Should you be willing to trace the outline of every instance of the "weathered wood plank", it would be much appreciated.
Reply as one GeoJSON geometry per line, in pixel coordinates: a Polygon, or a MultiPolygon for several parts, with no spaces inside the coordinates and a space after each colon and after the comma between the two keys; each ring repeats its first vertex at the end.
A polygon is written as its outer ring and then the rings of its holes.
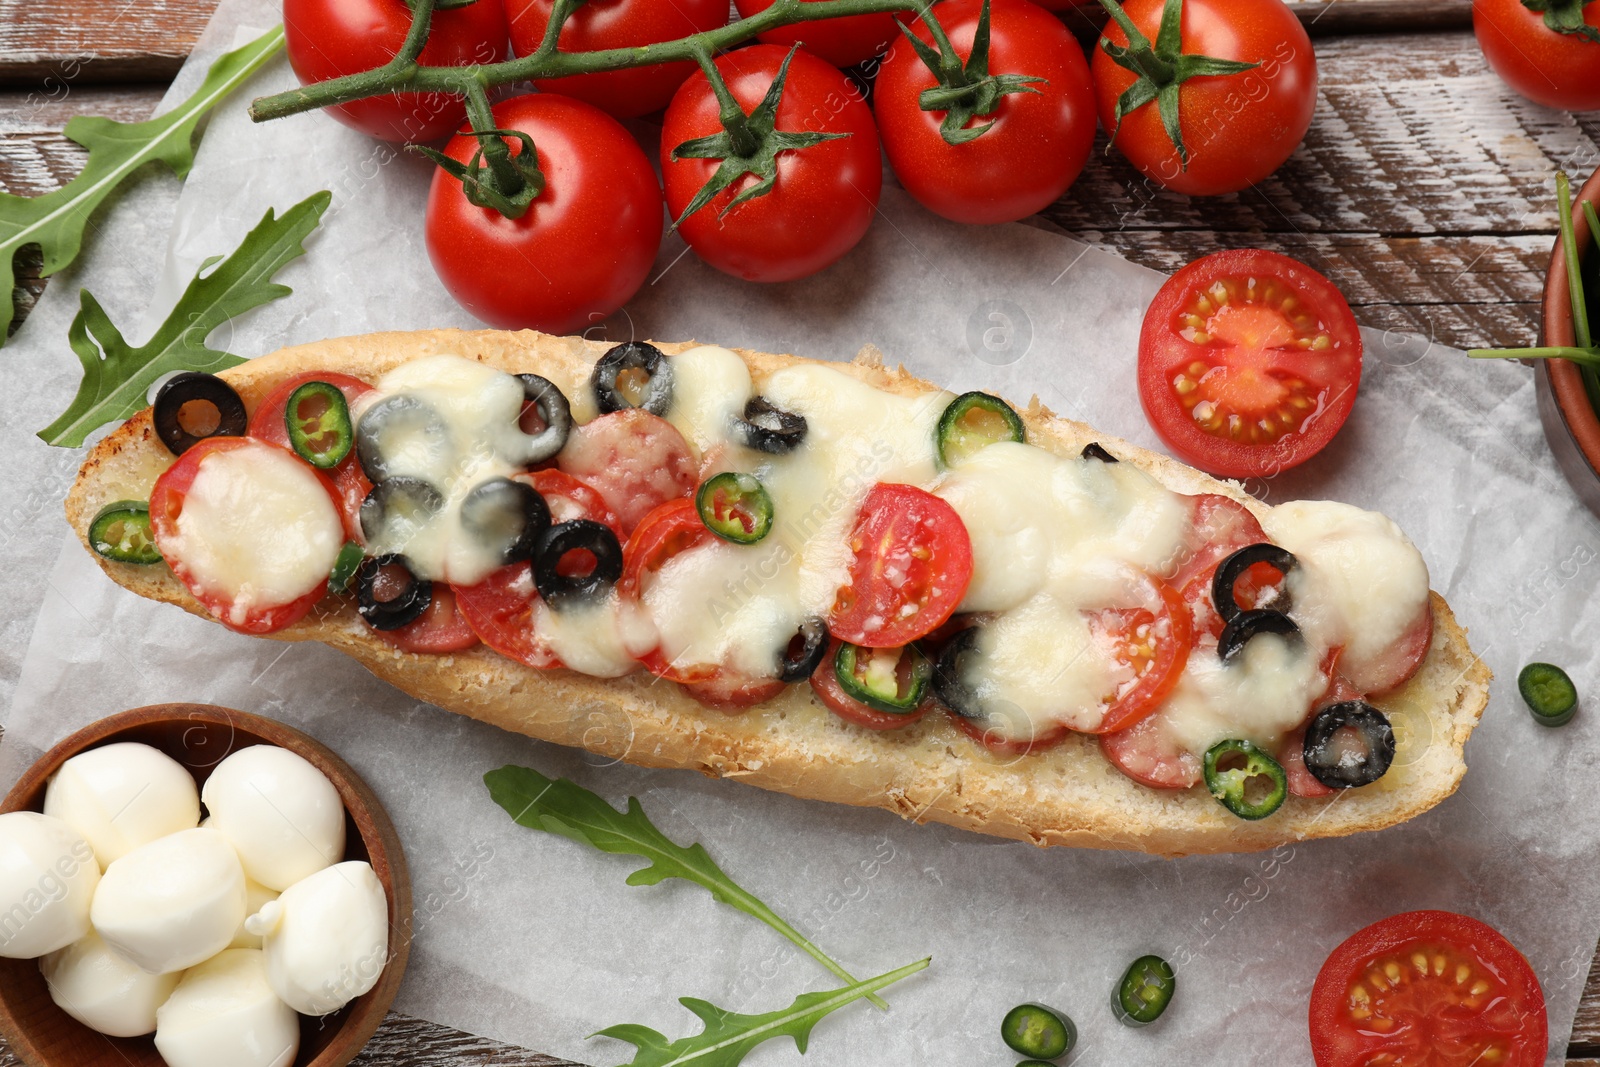
{"type": "Polygon", "coordinates": [[[52,0],[48,4],[29,0],[0,0],[0,84],[41,84],[51,79],[67,85],[114,81],[170,81],[193,48],[216,5],[216,0],[52,0]]]}
{"type": "Polygon", "coordinates": [[[1573,1028],[1569,1056],[1591,1056],[1600,1061],[1600,957],[1597,957],[1589,972],[1573,1028]]]}

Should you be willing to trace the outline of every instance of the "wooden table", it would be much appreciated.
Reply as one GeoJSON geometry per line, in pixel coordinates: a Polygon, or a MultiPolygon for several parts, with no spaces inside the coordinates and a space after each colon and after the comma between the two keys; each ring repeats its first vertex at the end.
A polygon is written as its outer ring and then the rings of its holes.
{"type": "MultiPolygon", "coordinates": [[[[1317,40],[1321,86],[1317,117],[1303,147],[1279,173],[1259,188],[1235,197],[1200,202],[1152,189],[1118,157],[1096,152],[1085,175],[1045,216],[1070,232],[1148,266],[1168,271],[1217,248],[1249,246],[1277,249],[1318,267],[1343,289],[1364,325],[1417,333],[1455,348],[1530,343],[1556,222],[1552,176],[1558,166],[1583,177],[1600,165],[1600,113],[1572,116],[1545,110],[1516,97],[1488,70],[1470,32],[1470,0],[1293,0],[1317,40]]],[[[60,133],[70,115],[88,112],[130,121],[147,117],[205,25],[216,0],[0,0],[0,187],[15,194],[38,195],[60,186],[81,166],[84,154],[60,133]]],[[[398,1067],[555,1067],[563,1062],[393,1014],[358,1064],[398,1067]]],[[[1592,968],[1568,1052],[1570,1066],[1600,1067],[1600,974],[1592,968]]],[[[43,286],[37,254],[22,257],[19,302],[24,313],[43,286]]],[[[0,1048],[0,1067],[18,1062],[0,1048]]]]}

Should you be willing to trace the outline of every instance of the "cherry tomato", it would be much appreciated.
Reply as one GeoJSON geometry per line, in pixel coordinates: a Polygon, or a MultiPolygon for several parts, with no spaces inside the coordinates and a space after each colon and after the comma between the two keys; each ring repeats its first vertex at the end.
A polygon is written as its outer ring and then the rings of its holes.
{"type": "Polygon", "coordinates": [[[1361,373],[1362,340],[1355,320],[1341,293],[1323,275],[1283,255],[1259,250],[1230,250],[1203,257],[1179,271],[1162,287],[1146,313],[1140,341],[1138,369],[1140,397],[1148,419],[1176,456],[1190,464],[1227,477],[1271,476],[1308,460],[1330,443],[1355,404],[1361,373]]]}
{"type": "MultiPolygon", "coordinates": [[[[1518,93],[1544,106],[1567,111],[1600,111],[1600,43],[1579,35],[1558,33],[1547,26],[1542,13],[1530,10],[1519,0],[1473,0],[1473,21],[1476,38],[1491,67],[1518,93]]],[[[1593,0],[1582,7],[1584,23],[1600,34],[1600,0],[1593,0]]]]}
{"type": "MultiPolygon", "coordinates": [[[[900,36],[893,12],[839,17],[808,22],[763,32],[757,36],[762,42],[787,47],[797,43],[810,53],[838,67],[850,67],[882,56],[900,36]]],[[[774,0],[734,0],[741,18],[748,18],[770,7],[774,0]]],[[[908,7],[904,15],[909,16],[913,10],[908,7]]]]}
{"type": "MultiPolygon", "coordinates": [[[[904,188],[922,204],[943,217],[967,223],[1002,223],[1030,216],[1057,200],[1080,174],[1091,151],[1096,125],[1094,89],[1082,48],[1057,18],[1022,0],[992,0],[989,73],[1025,75],[1046,79],[1031,86],[1035,91],[1003,95],[992,115],[973,119],[968,128],[993,122],[989,131],[961,145],[948,145],[939,128],[947,113],[922,111],[919,96],[938,81],[907,41],[896,42],[877,77],[874,105],[886,154],[904,188]]],[[[982,0],[948,0],[933,9],[962,60],[970,56],[982,0]]],[[[919,20],[913,30],[931,44],[931,31],[919,20]]]]}
{"type": "Polygon", "coordinates": [[[1479,1067],[1491,1063],[1504,1067],[1533,1067],[1544,1064],[1548,1045],[1546,1001],[1530,964],[1502,934],[1474,918],[1443,911],[1414,911],[1391,916],[1354,933],[1328,956],[1313,986],[1309,1010],[1310,1032],[1316,1067],[1355,1067],[1378,1063],[1400,1067],[1479,1067]]]}
{"type": "MultiPolygon", "coordinates": [[[[263,634],[278,631],[303,618],[327,592],[326,575],[304,594],[287,603],[275,604],[252,603],[242,611],[228,593],[208,587],[179,557],[162,552],[173,573],[199,602],[223,625],[240,633],[263,634]]],[[[221,452],[244,448],[280,450],[275,446],[247,437],[211,437],[188,449],[157,480],[151,492],[149,516],[157,549],[165,542],[169,547],[179,535],[178,523],[186,497],[206,458],[221,452]]],[[[326,490],[335,509],[339,506],[339,496],[327,477],[307,466],[326,490]]],[[[282,448],[282,453],[293,456],[292,452],[282,448]]]]}
{"type": "Polygon", "coordinates": [[[428,607],[417,619],[395,630],[371,630],[373,636],[404,651],[416,653],[436,654],[460,651],[476,646],[481,641],[459,609],[453,588],[437,580],[432,585],[432,598],[428,607]]]}
{"type": "MultiPolygon", "coordinates": [[[[294,376],[281,384],[265,397],[251,417],[248,426],[248,436],[285,448],[290,448],[285,413],[289,397],[302,385],[311,381],[322,381],[337,387],[352,405],[361,395],[372,391],[372,387],[358,378],[336,373],[308,373],[294,376]]],[[[360,506],[372,489],[372,483],[366,478],[353,449],[345,459],[327,473],[335,486],[340,500],[342,517],[349,539],[365,544],[359,517],[360,506]]]]}
{"type": "Polygon", "coordinates": [[[913,486],[879,483],[867,495],[850,538],[854,555],[849,583],[839,591],[829,622],[829,630],[838,639],[865,647],[892,648],[907,645],[940,627],[955,611],[970,584],[973,563],[970,538],[957,512],[943,500],[913,486]]]}
{"type": "Polygon", "coordinates": [[[640,409],[633,408],[607,414],[574,428],[557,459],[559,469],[594,488],[619,520],[621,532],[629,535],[648,513],[667,501],[691,495],[697,485],[698,466],[684,437],[670,422],[640,409]]]}
{"type": "MultiPolygon", "coordinates": [[[[730,16],[727,0],[588,0],[564,23],[557,45],[562,52],[598,51],[646,45],[673,40],[726,25],[730,16]]],[[[586,101],[619,118],[641,116],[664,108],[677,88],[697,67],[687,61],[560,78],[535,80],[534,85],[542,92],[557,93],[586,101]]],[[[511,43],[516,56],[532,55],[543,41],[554,5],[553,0],[508,0],[511,43]]]]}
{"type": "Polygon", "coordinates": [[[457,588],[455,600],[460,614],[482,642],[503,656],[538,669],[562,668],[563,663],[537,635],[534,624],[534,612],[539,599],[529,562],[521,562],[500,569],[475,586],[457,588]]]}
{"type": "MultiPolygon", "coordinates": [[[[1135,75],[1096,47],[1092,67],[1101,123],[1107,131],[1117,130],[1114,144],[1138,170],[1167,188],[1196,197],[1236,192],[1267,178],[1291,156],[1309,128],[1316,104],[1317,71],[1312,45],[1298,18],[1279,0],[1185,0],[1182,12],[1182,53],[1259,64],[1258,68],[1234,75],[1197,77],[1180,84],[1180,123],[1189,158],[1185,167],[1163,124],[1155,100],[1125,116],[1119,130],[1114,110],[1118,98],[1136,83],[1135,75]]],[[[1130,0],[1122,6],[1136,27],[1153,42],[1157,40],[1166,0],[1130,0]]],[[[1107,24],[1103,38],[1120,47],[1129,44],[1126,34],[1114,22],[1107,24]]]]}
{"type": "Polygon", "coordinates": [[[810,680],[813,691],[822,704],[845,720],[868,729],[881,731],[899,729],[921,720],[937,704],[932,692],[913,712],[906,714],[887,713],[871,707],[857,700],[845,691],[836,674],[835,663],[839,642],[834,641],[810,680]]]}
{"type": "MultiPolygon", "coordinates": [[[[468,311],[491,325],[504,329],[533,328],[556,334],[577,334],[613,313],[638,291],[654,262],[662,231],[660,191],[648,158],[619,122],[592,106],[557,94],[535,94],[509,99],[493,108],[500,129],[523,131],[532,137],[546,185],[523,216],[511,220],[492,208],[475,207],[467,200],[461,183],[440,169],[434,175],[426,210],[425,237],[430,259],[443,285],[468,311]]],[[[478,148],[477,138],[463,135],[450,140],[445,154],[466,163],[478,148]]],[[[520,142],[511,141],[514,155],[521,152],[520,142]]]]}
{"type": "Polygon", "coordinates": [[[1193,625],[1190,612],[1179,591],[1162,579],[1146,576],[1156,595],[1152,604],[1160,604],[1158,611],[1147,608],[1121,608],[1095,612],[1090,618],[1090,629],[1097,641],[1110,646],[1111,656],[1132,677],[1121,683],[1113,693],[1106,695],[1103,719],[1093,733],[1110,733],[1122,730],[1154,713],[1175,688],[1186,665],[1193,642],[1193,625]]]}
{"type": "MultiPolygon", "coordinates": [[[[378,68],[398,54],[412,23],[412,11],[403,0],[284,0],[283,17],[289,62],[302,85],[378,68]]],[[[324,109],[343,124],[384,140],[413,143],[436,140],[456,132],[465,120],[465,103],[460,97],[442,93],[389,93],[324,109]]],[[[417,62],[433,66],[461,66],[499,61],[505,54],[507,33],[502,0],[478,0],[467,7],[433,12],[429,36],[417,62]]]]}
{"type": "MultiPolygon", "coordinates": [[[[831,65],[802,51],[794,55],[775,120],[779,132],[837,133],[846,135],[803,148],[782,150],[776,158],[776,183],[772,191],[729,209],[730,201],[759,180],[750,174],[732,184],[680,224],[679,231],[700,258],[719,270],[752,281],[787,281],[811,275],[834,263],[860,241],[873,218],[881,189],[882,167],[878,136],[871,111],[852,82],[831,65]]],[[[676,220],[720,167],[718,159],[670,158],[673,150],[687,141],[722,133],[719,103],[704,73],[698,71],[679,88],[665,114],[660,154],[668,208],[676,220]]],[[[754,45],[718,57],[715,65],[746,114],[757,109],[789,52],[775,45],[754,45]]]]}
{"type": "Polygon", "coordinates": [[[1143,784],[1158,788],[1187,789],[1202,780],[1201,759],[1177,745],[1169,738],[1159,715],[1144,717],[1128,729],[1099,736],[1102,752],[1122,773],[1143,784]]]}

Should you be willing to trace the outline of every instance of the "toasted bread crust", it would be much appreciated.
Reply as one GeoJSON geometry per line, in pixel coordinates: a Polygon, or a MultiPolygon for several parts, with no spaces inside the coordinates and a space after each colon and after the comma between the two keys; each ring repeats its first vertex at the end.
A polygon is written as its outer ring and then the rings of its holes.
{"type": "MultiPolygon", "coordinates": [[[[692,769],[805,798],[884,808],[902,816],[1045,845],[1126,849],[1164,855],[1251,851],[1295,841],[1380,829],[1419,815],[1453,793],[1465,771],[1463,747],[1487,703],[1490,674],[1442,598],[1433,593],[1434,634],[1424,666],[1405,686],[1377,701],[1395,723],[1398,740],[1396,763],[1379,783],[1323,801],[1291,797],[1276,815],[1258,822],[1240,822],[1198,788],[1180,792],[1147,788],[1124,776],[1103,757],[1094,738],[1077,734],[1049,751],[1025,757],[994,756],[938,714],[897,732],[875,732],[846,723],[822,707],[806,686],[792,686],[778,698],[738,716],[709,710],[673,686],[641,672],[616,681],[526,667],[481,647],[450,655],[405,654],[372,637],[349,603],[330,600],[309,617],[271,637],[287,641],[319,640],[352,656],[379,677],[420,700],[514,731],[644,766],[692,769]]],[[[571,392],[606,345],[533,333],[427,331],[357,336],[286,349],[222,373],[252,406],[289,375],[310,371],[336,371],[370,379],[409,359],[447,351],[513,372],[540,372],[571,392]]],[[[91,450],[65,503],[68,520],[86,547],[89,522],[105,503],[144,496],[171,458],[156,438],[146,409],[91,450]]],[[[1035,401],[1023,413],[1031,442],[1061,454],[1074,454],[1095,439],[1177,492],[1226,494],[1261,515],[1268,509],[1232,483],[1216,481],[1173,460],[1095,433],[1088,426],[1055,417],[1035,401]]],[[[110,578],[139,595],[207,614],[166,568],[121,565],[94,555],[110,578]]],[[[936,388],[900,370],[888,370],[869,349],[852,364],[834,366],[870,384],[907,396],[936,388]]],[[[739,350],[758,376],[801,359],[739,350]]],[[[660,344],[670,355],[693,345],[660,344]]]]}

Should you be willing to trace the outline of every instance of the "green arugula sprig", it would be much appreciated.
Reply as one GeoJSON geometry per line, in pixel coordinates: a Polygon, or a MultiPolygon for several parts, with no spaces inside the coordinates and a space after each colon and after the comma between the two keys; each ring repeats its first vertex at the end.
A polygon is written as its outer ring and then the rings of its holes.
{"type": "Polygon", "coordinates": [[[1600,44],[1600,30],[1586,23],[1583,9],[1592,0],[1522,0],[1523,5],[1531,11],[1542,14],[1546,27],[1559,34],[1577,36],[1590,42],[1600,44]]]}
{"type": "MultiPolygon", "coordinates": [[[[650,886],[675,877],[703,887],[718,901],[764,922],[842,980],[853,985],[859,981],[763,903],[724,873],[699,842],[685,847],[670,840],[649,821],[636,797],[628,798],[627,812],[619,812],[598,795],[566,779],[553,780],[530,768],[508,766],[487,773],[483,778],[493,800],[523,827],[558,834],[610,854],[631,855],[649,860],[650,864],[631,873],[625,881],[630,886],[650,886]]],[[[865,994],[882,1009],[888,1005],[869,990],[865,994]]]]}
{"type": "Polygon", "coordinates": [[[68,332],[69,341],[85,370],[76,396],[66,412],[38,435],[50,445],[80,447],[88,434],[106,423],[126,419],[146,406],[148,389],[164,374],[180,370],[213,372],[244,362],[243,358],[207,347],[209,334],[235,316],[291,293],[288,287],[271,281],[278,270],[304,253],[303,241],[316,228],[332,194],[322,190],[277,217],[271,209],[228,258],[214,257],[204,264],[150,340],[137,348],[130,346],[94,296],[85,289],[80,294],[81,307],[68,332]]]}
{"type": "Polygon", "coordinates": [[[32,199],[0,192],[0,331],[0,345],[4,344],[14,313],[12,294],[15,287],[14,255],[25,246],[39,245],[43,255],[42,276],[47,277],[70,265],[79,254],[88,218],[107,197],[147,162],[162,162],[181,179],[194,163],[195,131],[200,119],[281,49],[285,37],[281,26],[250,43],[215,60],[199,90],[169,113],[143,122],[127,123],[82,114],[71,119],[65,127],[65,136],[90,151],[84,169],[63,188],[32,199]]]}
{"type": "Polygon", "coordinates": [[[748,1053],[763,1042],[781,1036],[792,1037],[799,1052],[805,1054],[811,1029],[830,1012],[928,967],[932,959],[925,958],[891,972],[835,990],[801,994],[789,1007],[761,1015],[746,1015],[725,1010],[701,999],[683,998],[679,1001],[706,1024],[702,1033],[672,1041],[656,1031],[640,1024],[623,1024],[607,1028],[592,1036],[612,1037],[635,1045],[638,1051],[626,1067],[736,1067],[748,1053]]]}

